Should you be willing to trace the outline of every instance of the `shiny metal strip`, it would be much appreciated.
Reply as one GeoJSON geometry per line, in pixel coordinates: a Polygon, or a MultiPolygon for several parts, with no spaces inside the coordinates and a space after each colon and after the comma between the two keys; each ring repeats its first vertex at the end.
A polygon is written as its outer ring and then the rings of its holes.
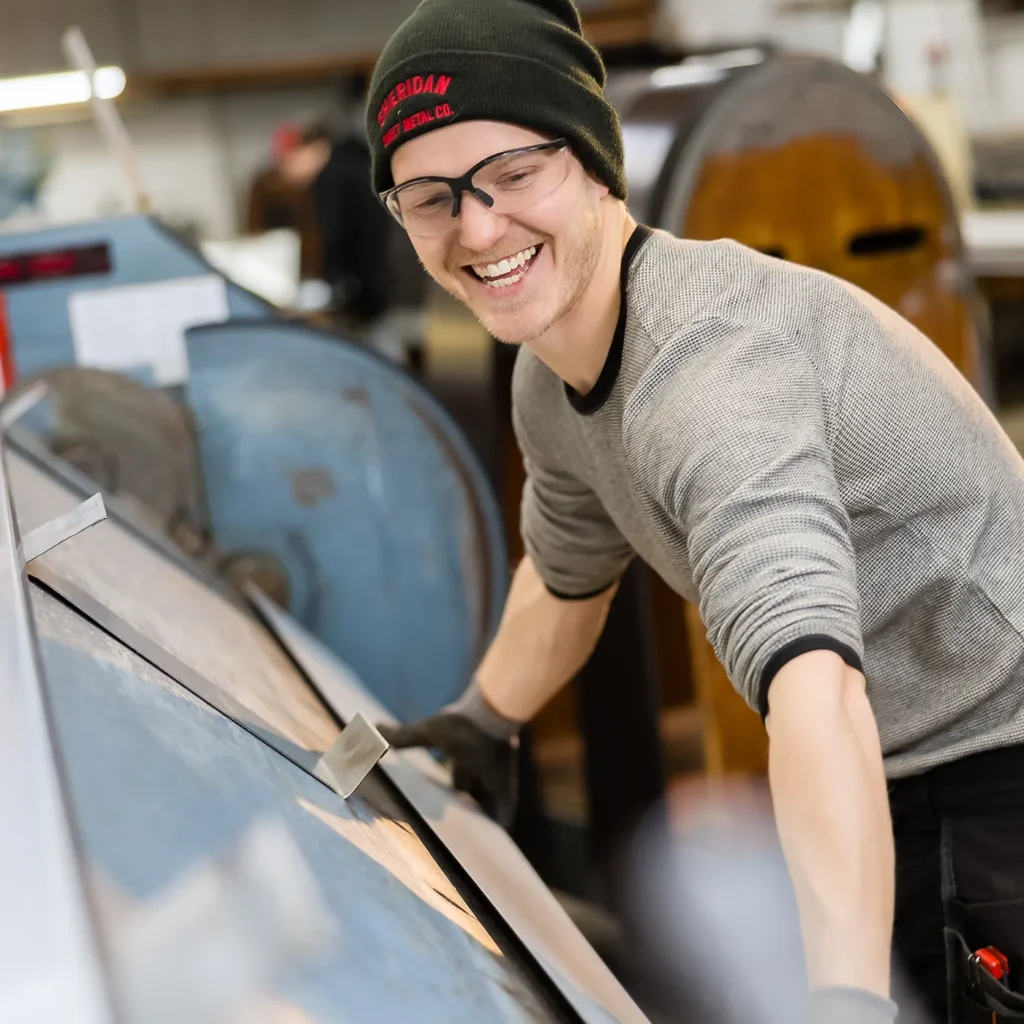
{"type": "MultiPolygon", "coordinates": [[[[85,894],[83,873],[76,854],[56,760],[54,741],[46,711],[34,626],[28,602],[28,583],[20,551],[5,463],[0,450],[0,823],[0,1020],[30,1024],[110,1024],[114,1016],[85,894]]],[[[0,411],[0,423],[7,424],[31,403],[19,401],[18,408],[0,411]]]]}
{"type": "Polygon", "coordinates": [[[24,537],[21,543],[22,562],[27,563],[106,518],[107,514],[101,494],[97,493],[81,503],[73,510],[50,520],[34,529],[24,537]]]}

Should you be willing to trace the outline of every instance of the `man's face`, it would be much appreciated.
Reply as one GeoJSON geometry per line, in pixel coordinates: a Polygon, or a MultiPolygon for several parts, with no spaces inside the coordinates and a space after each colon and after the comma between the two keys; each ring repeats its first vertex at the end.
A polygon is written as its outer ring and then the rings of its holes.
{"type": "MultiPolygon", "coordinates": [[[[601,247],[600,200],[609,189],[589,177],[575,158],[565,182],[534,205],[513,215],[501,216],[464,192],[459,215],[448,232],[438,236],[409,236],[424,267],[439,285],[467,306],[491,335],[506,342],[523,343],[539,337],[578,302],[594,274],[601,247]],[[478,272],[519,255],[524,273],[515,283],[496,287],[478,272]]],[[[502,152],[551,140],[531,130],[499,122],[468,121],[433,130],[400,146],[390,161],[395,184],[430,175],[458,178],[483,159],[502,152]]]]}

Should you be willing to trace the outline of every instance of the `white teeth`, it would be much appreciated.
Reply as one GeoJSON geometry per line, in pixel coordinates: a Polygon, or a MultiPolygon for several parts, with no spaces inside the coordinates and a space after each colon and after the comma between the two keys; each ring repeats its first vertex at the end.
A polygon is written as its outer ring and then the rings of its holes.
{"type": "MultiPolygon", "coordinates": [[[[510,272],[525,265],[537,252],[537,246],[533,246],[521,251],[498,262],[485,265],[473,265],[472,269],[479,278],[497,277],[510,272]]],[[[513,283],[511,278],[506,283],[513,283]]]]}
{"type": "Polygon", "coordinates": [[[483,282],[489,287],[494,288],[503,288],[517,282],[523,277],[525,272],[521,272],[510,277],[495,281],[487,281],[483,282]]]}

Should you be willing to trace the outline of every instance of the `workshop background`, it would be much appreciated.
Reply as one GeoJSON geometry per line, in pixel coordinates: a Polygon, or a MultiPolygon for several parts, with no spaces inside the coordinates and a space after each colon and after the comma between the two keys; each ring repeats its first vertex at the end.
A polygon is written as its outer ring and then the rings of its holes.
{"type": "MultiPolygon", "coordinates": [[[[91,556],[79,537],[81,563],[30,569],[45,672],[59,672],[55,644],[88,651],[97,665],[139,655],[138,678],[160,673],[238,723],[236,704],[258,712],[256,733],[282,757],[311,770],[293,748],[324,755],[354,708],[408,719],[431,712],[460,693],[496,624],[510,570],[522,553],[517,524],[523,469],[510,429],[509,386],[513,355],[425,278],[403,233],[370,194],[362,122],[363,94],[377,54],[414,0],[44,0],[0,3],[0,375],[11,398],[42,379],[49,396],[24,418],[13,497],[49,515],[64,508],[24,466],[77,494],[99,488],[128,532],[151,544],[152,574],[129,586],[110,566],[150,567],[141,554],[112,544],[91,556]],[[329,696],[302,652],[330,650],[377,703],[329,696]],[[322,646],[290,648],[267,594],[322,646]],[[210,605],[219,587],[248,615],[244,628],[210,605]],[[62,617],[70,606],[105,633],[73,637],[62,617]],[[303,690],[279,731],[272,710],[290,685],[303,690]],[[177,592],[168,582],[181,563],[205,590],[177,592]],[[332,716],[307,727],[307,683],[332,716]],[[251,700],[244,671],[221,668],[233,660],[272,687],[251,700]]],[[[632,211],[639,220],[694,238],[732,237],[772,255],[826,269],[869,289],[924,330],[982,394],[1019,448],[1024,438],[1024,0],[581,0],[585,30],[609,66],[608,94],[622,116],[632,211]]],[[[711,986],[721,1020],[769,1020],[790,994],[795,925],[765,809],[766,738],[759,719],[732,693],[693,609],[639,563],[629,570],[594,658],[523,736],[519,811],[509,833],[535,871],[629,994],[615,1019],[670,1020],[703,997],[682,964],[721,954],[750,972],[758,1006],[711,986]],[[724,831],[705,843],[708,806],[735,809],[724,831]],[[664,823],[694,844],[666,845],[664,823]],[[679,925],[704,921],[701,942],[679,925]]],[[[464,847],[468,831],[435,829],[424,853],[394,846],[390,871],[412,890],[429,874],[432,913],[439,895],[472,919],[466,934],[494,934],[510,965],[499,1019],[605,1019],[580,1007],[616,1004],[618,990],[544,957],[575,947],[546,917],[562,911],[502,889],[464,847]]],[[[74,807],[90,858],[116,833],[138,856],[95,855],[137,880],[139,863],[212,854],[241,831],[248,781],[206,814],[219,822],[201,842],[182,841],[201,798],[177,777],[177,745],[212,759],[222,737],[196,740],[166,708],[159,771],[145,753],[100,772],[81,738],[65,750],[74,807]],[[144,805],[147,784],[173,791],[182,815],[151,833],[123,822],[144,805]]],[[[488,1019],[444,974],[463,952],[439,963],[406,974],[412,996],[374,1009],[373,1019],[488,1019]]],[[[343,1006],[390,954],[379,934],[342,987],[301,989],[302,1021],[371,1019],[343,1006]]],[[[114,747],[124,737],[94,709],[55,686],[58,733],[89,728],[114,747]]],[[[373,797],[412,837],[430,817],[396,772],[373,797]]],[[[136,984],[142,1019],[167,1021],[136,984]]],[[[153,980],[142,952],[120,969],[153,980]]],[[[471,990],[483,966],[458,966],[471,990]]],[[[414,911],[379,897],[398,921],[414,911]]],[[[360,848],[380,863],[377,837],[360,848]]]]}

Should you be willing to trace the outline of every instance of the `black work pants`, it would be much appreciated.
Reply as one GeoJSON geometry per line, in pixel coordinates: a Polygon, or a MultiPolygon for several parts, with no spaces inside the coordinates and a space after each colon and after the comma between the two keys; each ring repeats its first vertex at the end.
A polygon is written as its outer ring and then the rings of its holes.
{"type": "Polygon", "coordinates": [[[1024,1020],[1024,745],[968,757],[917,776],[889,783],[896,853],[896,905],[893,947],[898,968],[938,1024],[989,1024],[1004,1020],[1024,1020]],[[971,953],[988,945],[998,948],[1010,961],[1009,986],[1001,985],[971,962],[971,953]]]}

